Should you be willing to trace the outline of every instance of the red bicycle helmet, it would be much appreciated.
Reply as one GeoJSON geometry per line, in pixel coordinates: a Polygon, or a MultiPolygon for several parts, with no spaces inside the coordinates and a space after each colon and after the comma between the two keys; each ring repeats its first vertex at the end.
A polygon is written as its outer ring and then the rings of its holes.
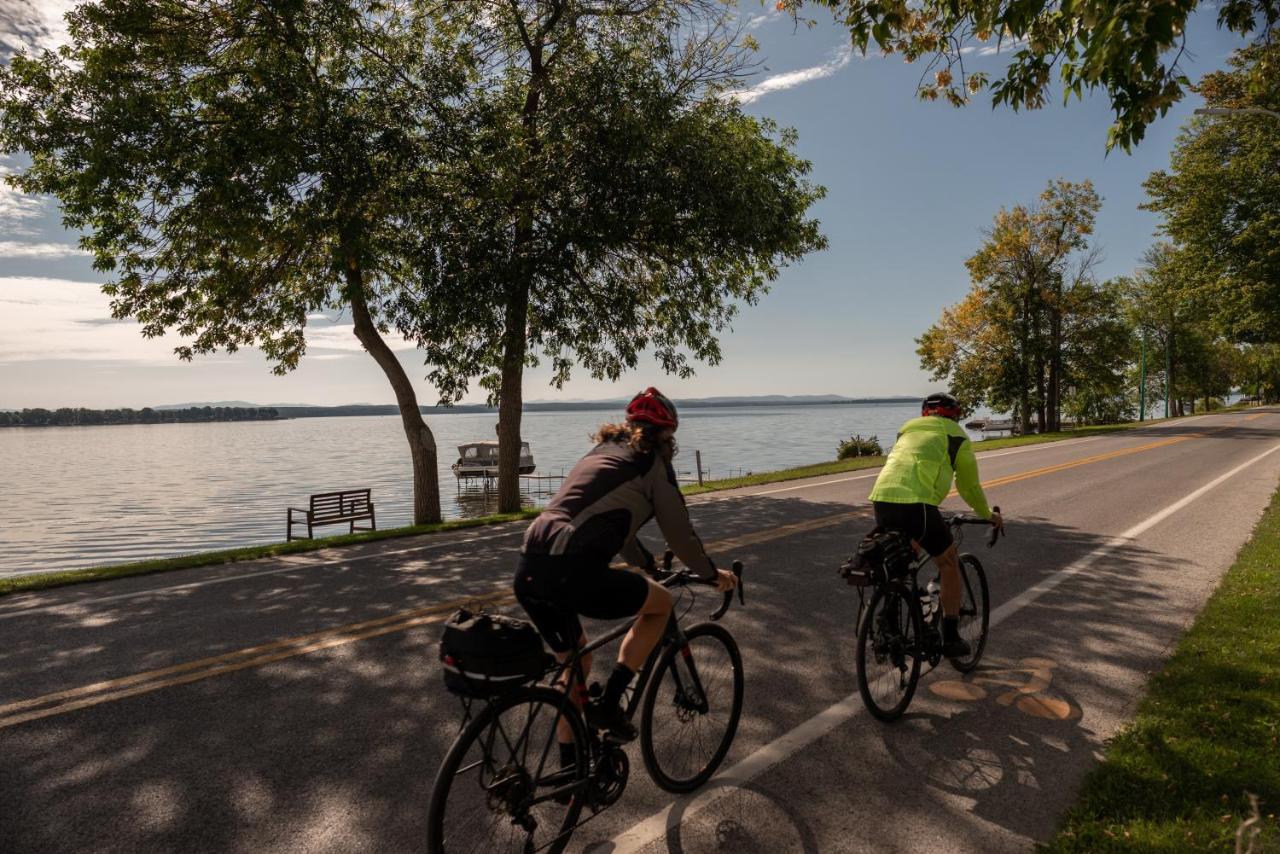
{"type": "Polygon", "coordinates": [[[674,404],[654,387],[649,387],[631,400],[626,409],[627,421],[647,423],[658,427],[674,429],[678,427],[678,413],[674,404]]]}
{"type": "Polygon", "coordinates": [[[956,398],[946,393],[936,393],[928,396],[922,403],[921,412],[922,416],[936,415],[958,421],[963,413],[956,398]]]}

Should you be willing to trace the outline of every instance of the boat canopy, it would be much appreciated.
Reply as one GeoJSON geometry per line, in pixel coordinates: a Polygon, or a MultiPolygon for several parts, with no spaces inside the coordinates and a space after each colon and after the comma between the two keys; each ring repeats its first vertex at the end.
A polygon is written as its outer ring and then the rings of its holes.
{"type": "MultiPolygon", "coordinates": [[[[457,446],[460,459],[465,460],[472,460],[492,458],[497,458],[499,443],[495,440],[484,440],[464,444],[457,446]]],[[[527,456],[529,452],[529,443],[522,440],[521,445],[522,456],[527,456]]]]}

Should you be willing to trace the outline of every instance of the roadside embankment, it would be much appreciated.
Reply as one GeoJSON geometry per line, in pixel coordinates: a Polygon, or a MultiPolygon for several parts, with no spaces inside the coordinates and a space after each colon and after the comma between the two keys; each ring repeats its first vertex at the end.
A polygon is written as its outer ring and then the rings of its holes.
{"type": "Polygon", "coordinates": [[[1132,723],[1109,743],[1104,762],[1088,776],[1075,807],[1066,815],[1058,835],[1041,848],[1044,852],[1147,851],[1280,851],[1280,645],[1280,489],[1251,537],[1162,672],[1153,677],[1132,723]]]}
{"type": "MultiPolygon", "coordinates": [[[[199,553],[121,564],[61,571],[51,570],[0,578],[0,596],[109,579],[212,566],[366,543],[378,540],[428,535],[531,518],[539,513],[536,507],[514,514],[500,514],[420,526],[407,526],[376,531],[199,553]]],[[[816,464],[783,470],[750,474],[742,477],[710,481],[686,486],[683,490],[689,496],[744,487],[809,478],[879,467],[886,458],[882,456],[871,456],[816,464]]],[[[1085,427],[1069,431],[994,439],[975,443],[979,453],[998,449],[1089,437],[1150,426],[1152,421],[1085,427]]]]}

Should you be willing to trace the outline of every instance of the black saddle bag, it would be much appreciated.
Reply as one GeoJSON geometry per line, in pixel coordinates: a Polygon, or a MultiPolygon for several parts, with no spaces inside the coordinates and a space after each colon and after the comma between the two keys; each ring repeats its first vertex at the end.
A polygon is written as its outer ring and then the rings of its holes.
{"type": "Polygon", "coordinates": [[[850,585],[862,587],[880,584],[886,580],[900,577],[907,572],[913,556],[911,544],[898,532],[877,527],[862,539],[854,556],[841,566],[840,574],[850,585]]]}
{"type": "Polygon", "coordinates": [[[439,648],[446,689],[465,698],[489,698],[512,688],[535,681],[554,663],[554,658],[545,650],[541,636],[530,622],[509,617],[460,609],[445,624],[439,648]]]}

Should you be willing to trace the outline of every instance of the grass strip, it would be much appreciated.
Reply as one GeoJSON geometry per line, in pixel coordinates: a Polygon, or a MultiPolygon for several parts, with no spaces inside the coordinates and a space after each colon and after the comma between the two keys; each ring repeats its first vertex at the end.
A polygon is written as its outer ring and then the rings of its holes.
{"type": "Polygon", "coordinates": [[[110,579],[226,564],[235,562],[309,552],[388,539],[434,534],[533,518],[541,511],[533,508],[514,513],[448,521],[427,525],[413,526],[264,545],[244,547],[122,564],[53,572],[19,575],[0,579],[0,596],[110,579]]]}
{"type": "Polygon", "coordinates": [[[1249,794],[1258,798],[1259,818],[1251,827],[1261,831],[1252,848],[1240,848],[1257,852],[1280,850],[1280,613],[1280,494],[1278,490],[1250,539],[1161,673],[1154,677],[1132,723],[1110,742],[1104,761],[1086,779],[1076,805],[1068,812],[1057,835],[1040,849],[1045,852],[1145,851],[1149,852],[1234,851],[1238,827],[1253,815],[1249,794]]]}
{"type": "MultiPolygon", "coordinates": [[[[100,567],[19,575],[0,579],[0,596],[88,582],[223,564],[369,542],[377,540],[430,534],[532,518],[541,511],[533,508],[514,514],[501,514],[420,526],[412,526],[316,539],[238,548],[100,567]]],[[[809,465],[684,486],[681,491],[690,496],[737,488],[802,479],[878,467],[884,464],[885,456],[872,456],[809,465]]],[[[1147,421],[1084,427],[1067,431],[985,440],[974,444],[978,452],[1118,432],[1152,424],[1147,421]]]]}
{"type": "MultiPolygon", "coordinates": [[[[706,481],[703,485],[688,485],[682,488],[685,495],[695,495],[717,491],[834,474],[862,469],[873,468],[883,465],[886,456],[870,456],[816,464],[775,471],[749,474],[741,477],[706,481]]],[[[1069,439],[1089,437],[1135,429],[1153,425],[1151,420],[1143,422],[1130,422],[1108,425],[1087,426],[1065,431],[1042,434],[1034,434],[984,440],[974,443],[975,450],[979,453],[1006,448],[1061,441],[1069,439]]]]}

